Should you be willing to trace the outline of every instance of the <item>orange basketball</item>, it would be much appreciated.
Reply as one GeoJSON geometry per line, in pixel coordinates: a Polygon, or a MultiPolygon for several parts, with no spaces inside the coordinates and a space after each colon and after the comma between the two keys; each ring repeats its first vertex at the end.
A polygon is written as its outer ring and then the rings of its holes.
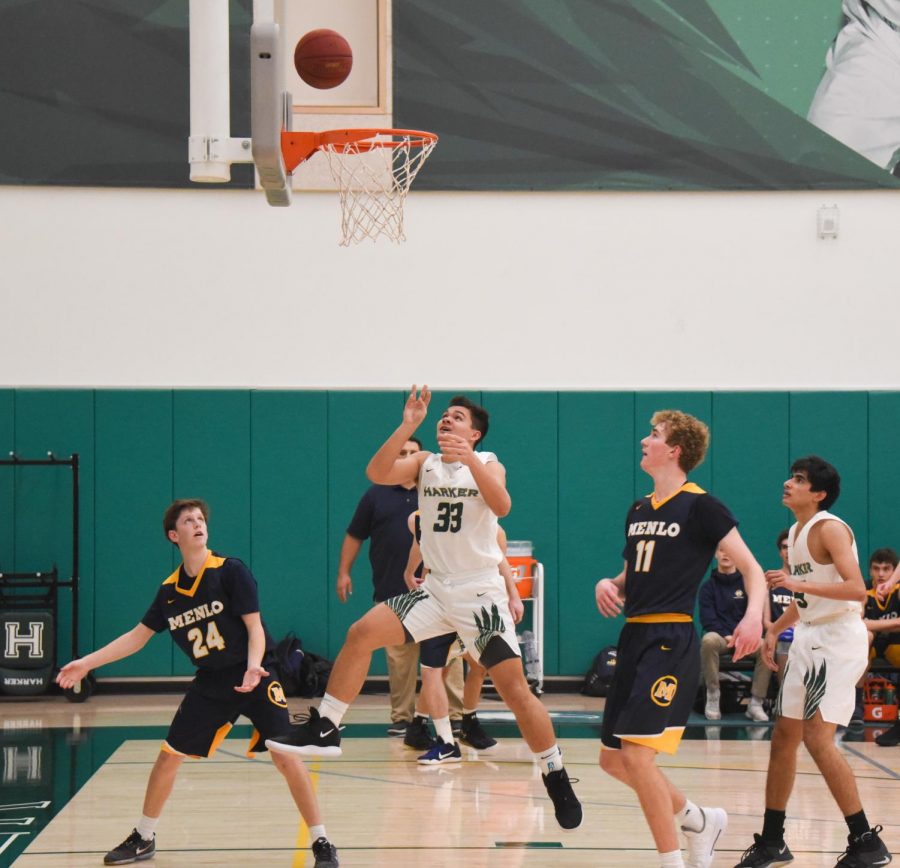
{"type": "Polygon", "coordinates": [[[344,82],[351,72],[353,60],[352,51],[346,39],[335,31],[328,29],[316,29],[305,34],[296,45],[294,53],[294,63],[297,73],[304,82],[317,89],[329,89],[337,86],[344,82]]]}

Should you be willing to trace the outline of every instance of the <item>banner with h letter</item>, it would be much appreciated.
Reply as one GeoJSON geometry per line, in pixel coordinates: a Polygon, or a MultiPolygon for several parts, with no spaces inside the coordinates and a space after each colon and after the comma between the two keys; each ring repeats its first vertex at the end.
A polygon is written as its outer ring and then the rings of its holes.
{"type": "Polygon", "coordinates": [[[40,610],[0,611],[0,690],[9,695],[35,695],[43,693],[47,690],[55,659],[55,624],[52,612],[40,610]]]}

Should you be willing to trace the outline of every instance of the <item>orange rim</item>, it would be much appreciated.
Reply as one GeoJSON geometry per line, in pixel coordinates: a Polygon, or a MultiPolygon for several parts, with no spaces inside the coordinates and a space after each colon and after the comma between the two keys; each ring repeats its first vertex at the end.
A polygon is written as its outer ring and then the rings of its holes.
{"type": "Polygon", "coordinates": [[[415,147],[423,147],[437,142],[438,136],[427,131],[381,128],[363,128],[359,129],[341,129],[318,132],[281,132],[282,152],[286,169],[290,172],[320,149],[330,148],[339,152],[342,146],[354,145],[354,152],[364,152],[378,148],[415,147]],[[400,138],[377,139],[377,136],[388,136],[400,138]]]}

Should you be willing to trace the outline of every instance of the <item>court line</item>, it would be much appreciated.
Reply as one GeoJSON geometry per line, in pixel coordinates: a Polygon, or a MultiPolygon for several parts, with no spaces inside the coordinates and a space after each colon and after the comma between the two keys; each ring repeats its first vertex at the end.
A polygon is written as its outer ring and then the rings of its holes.
{"type": "Polygon", "coordinates": [[[876,761],[867,755],[857,750],[850,745],[842,742],[841,745],[843,749],[852,754],[883,773],[896,780],[900,779],[900,774],[876,761]]]}

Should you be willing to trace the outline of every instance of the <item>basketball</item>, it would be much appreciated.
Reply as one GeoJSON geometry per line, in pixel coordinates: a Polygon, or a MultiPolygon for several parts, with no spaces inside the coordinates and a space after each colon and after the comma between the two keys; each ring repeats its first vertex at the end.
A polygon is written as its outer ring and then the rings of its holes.
{"type": "Polygon", "coordinates": [[[353,62],[352,50],[346,39],[338,33],[329,29],[316,29],[305,34],[296,45],[294,53],[294,63],[297,73],[304,82],[317,89],[330,89],[342,84],[350,74],[353,62]]]}

